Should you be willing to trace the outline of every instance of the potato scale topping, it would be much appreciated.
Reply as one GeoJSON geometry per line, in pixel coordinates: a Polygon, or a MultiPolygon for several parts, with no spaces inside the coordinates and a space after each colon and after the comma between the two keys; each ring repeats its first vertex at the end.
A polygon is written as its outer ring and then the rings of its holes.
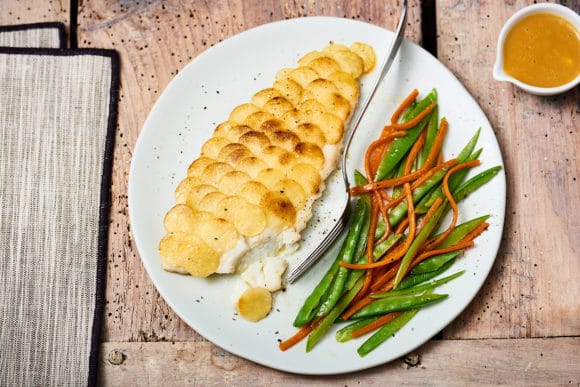
{"type": "Polygon", "coordinates": [[[187,174],[175,190],[175,205],[167,214],[164,220],[166,234],[158,245],[164,269],[199,277],[206,277],[214,273],[231,273],[252,262],[244,262],[244,257],[265,244],[274,244],[260,253],[265,258],[281,251],[290,252],[296,249],[301,232],[312,215],[312,204],[325,188],[324,181],[335,168],[341,148],[345,128],[358,102],[359,92],[358,78],[373,69],[376,60],[372,47],[358,42],[349,46],[331,43],[319,51],[310,52],[299,59],[297,67],[279,70],[271,87],[256,92],[249,102],[235,107],[227,119],[216,127],[212,136],[202,146],[201,154],[189,166],[187,174]]]}

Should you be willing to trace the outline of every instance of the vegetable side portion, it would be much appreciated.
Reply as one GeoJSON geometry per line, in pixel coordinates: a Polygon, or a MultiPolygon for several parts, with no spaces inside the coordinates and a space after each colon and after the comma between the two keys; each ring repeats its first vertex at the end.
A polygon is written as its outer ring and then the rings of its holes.
{"type": "Polygon", "coordinates": [[[463,271],[447,273],[464,251],[475,244],[475,239],[489,226],[487,214],[468,220],[461,219],[458,203],[492,179],[501,170],[501,166],[494,166],[468,178],[472,169],[480,165],[479,157],[483,149],[476,149],[479,133],[479,129],[454,158],[445,161],[441,147],[447,134],[448,120],[439,117],[436,89],[420,99],[418,90],[413,90],[392,115],[389,123],[366,149],[363,171],[354,171],[355,186],[350,189],[353,204],[352,222],[339,254],[321,280],[306,299],[294,321],[294,326],[299,328],[295,335],[280,343],[279,348],[284,351],[306,338],[306,351],[311,351],[336,323],[345,325],[336,332],[336,340],[342,343],[369,334],[358,350],[359,356],[365,356],[386,341],[412,319],[421,309],[440,302],[453,302],[453,294],[436,293],[437,288],[462,275],[463,271]],[[451,222],[443,221],[450,216],[451,222]]]}

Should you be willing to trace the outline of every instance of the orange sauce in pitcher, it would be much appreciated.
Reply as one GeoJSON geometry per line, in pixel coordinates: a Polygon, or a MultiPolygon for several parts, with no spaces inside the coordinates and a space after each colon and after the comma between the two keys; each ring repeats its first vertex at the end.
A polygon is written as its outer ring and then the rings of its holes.
{"type": "Polygon", "coordinates": [[[576,78],[580,72],[580,33],[569,21],[557,15],[546,13],[538,13],[526,17],[519,21],[507,34],[503,50],[505,72],[524,83],[539,87],[555,87],[563,85],[576,78]]]}

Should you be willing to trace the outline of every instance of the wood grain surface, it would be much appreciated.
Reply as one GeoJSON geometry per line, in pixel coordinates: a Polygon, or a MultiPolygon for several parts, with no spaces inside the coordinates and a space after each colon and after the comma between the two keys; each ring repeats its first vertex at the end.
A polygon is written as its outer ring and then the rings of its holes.
{"type": "MultiPolygon", "coordinates": [[[[444,0],[411,1],[406,38],[418,43],[434,41],[439,60],[448,67],[474,96],[490,120],[500,144],[506,168],[508,194],[504,235],[495,264],[482,290],[466,310],[440,334],[441,340],[432,340],[405,358],[360,373],[328,377],[297,376],[264,368],[230,354],[209,343],[181,321],[159,296],[144,269],[132,238],[127,207],[127,181],[132,152],[147,114],[169,81],[192,59],[218,42],[253,27],[276,20],[313,15],[324,15],[358,19],[393,30],[396,23],[400,1],[293,0],[277,1],[241,0],[217,1],[106,0],[78,2],[78,46],[118,49],[122,62],[120,107],[114,161],[106,304],[100,370],[104,385],[135,385],[184,384],[217,385],[238,383],[257,385],[328,385],[381,385],[388,383],[461,385],[470,384],[536,385],[541,384],[580,385],[580,341],[580,210],[578,113],[580,109],[579,87],[558,97],[539,97],[526,94],[510,84],[493,81],[491,74],[499,31],[509,16],[532,1],[444,0]],[[431,11],[423,18],[421,9],[431,11]]],[[[72,17],[69,0],[2,0],[0,7],[0,24],[15,24],[60,21],[68,26],[72,17]]],[[[560,2],[579,12],[580,5],[577,0],[560,2]]]]}

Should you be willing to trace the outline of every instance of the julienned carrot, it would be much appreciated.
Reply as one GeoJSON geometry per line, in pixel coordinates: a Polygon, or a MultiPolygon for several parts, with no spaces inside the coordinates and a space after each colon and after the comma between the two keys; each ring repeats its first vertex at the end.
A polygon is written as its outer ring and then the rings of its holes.
{"type": "Polygon", "coordinates": [[[444,139],[447,128],[447,122],[444,118],[442,121],[431,151],[424,165],[416,171],[401,177],[374,182],[365,184],[361,186],[357,186],[350,188],[351,195],[355,196],[376,190],[388,188],[415,180],[421,176],[427,171],[437,158],[444,139]]]}
{"type": "Polygon", "coordinates": [[[463,169],[474,167],[480,164],[480,160],[474,160],[459,164],[449,169],[444,178],[442,186],[444,194],[453,211],[453,217],[451,223],[447,229],[436,240],[427,243],[427,248],[432,249],[436,247],[452,232],[454,228],[457,223],[458,217],[458,208],[456,202],[453,197],[450,191],[448,182],[451,175],[456,172],[463,169]]]}
{"type": "Polygon", "coordinates": [[[309,323],[309,324],[302,326],[294,335],[287,339],[279,343],[279,349],[284,351],[290,348],[298,343],[305,338],[311,333],[314,328],[315,324],[309,323]]]}
{"type": "Polygon", "coordinates": [[[394,124],[391,125],[392,128],[398,130],[407,130],[412,128],[420,123],[427,115],[431,113],[437,105],[436,103],[432,103],[414,118],[413,119],[409,121],[404,123],[394,124]]]}
{"type": "Polygon", "coordinates": [[[364,326],[358,329],[354,330],[350,335],[354,338],[358,337],[375,330],[390,322],[403,312],[391,312],[384,315],[364,326]]]}
{"type": "Polygon", "coordinates": [[[391,124],[394,124],[398,122],[400,117],[405,109],[407,109],[415,100],[419,94],[419,90],[415,89],[411,91],[411,92],[403,101],[394,112],[391,117],[391,124]]]}

